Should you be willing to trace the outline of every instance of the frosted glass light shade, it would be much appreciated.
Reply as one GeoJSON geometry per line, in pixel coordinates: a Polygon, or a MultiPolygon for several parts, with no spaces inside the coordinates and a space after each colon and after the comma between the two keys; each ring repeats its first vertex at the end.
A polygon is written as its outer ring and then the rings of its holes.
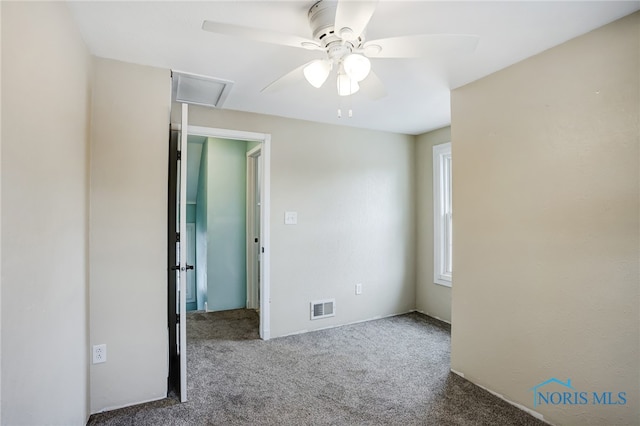
{"type": "Polygon", "coordinates": [[[365,79],[368,75],[371,69],[371,64],[369,59],[362,55],[358,54],[349,54],[343,61],[343,65],[345,73],[352,79],[359,82],[365,79]]]}
{"type": "Polygon", "coordinates": [[[331,63],[326,60],[315,60],[307,65],[303,70],[304,75],[307,81],[313,86],[319,88],[323,85],[327,78],[331,70],[331,63]]]}
{"type": "Polygon", "coordinates": [[[338,74],[337,82],[338,94],[341,96],[348,96],[357,92],[359,88],[358,82],[348,76],[348,75],[341,73],[338,74]]]}

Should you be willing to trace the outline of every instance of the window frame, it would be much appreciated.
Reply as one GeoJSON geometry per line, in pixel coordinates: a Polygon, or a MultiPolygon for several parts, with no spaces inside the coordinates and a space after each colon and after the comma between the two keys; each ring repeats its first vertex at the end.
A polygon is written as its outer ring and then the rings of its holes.
{"type": "Polygon", "coordinates": [[[433,194],[434,216],[434,283],[452,288],[452,169],[451,142],[446,143],[433,146],[433,194]]]}

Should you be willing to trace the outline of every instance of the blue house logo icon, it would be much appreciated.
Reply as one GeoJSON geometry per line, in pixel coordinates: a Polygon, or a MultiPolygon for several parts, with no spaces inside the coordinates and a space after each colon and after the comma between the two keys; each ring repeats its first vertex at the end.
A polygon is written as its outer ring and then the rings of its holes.
{"type": "Polygon", "coordinates": [[[534,407],[537,407],[538,403],[540,402],[548,404],[550,403],[555,404],[559,403],[560,401],[557,402],[553,401],[554,394],[562,395],[562,393],[556,392],[549,394],[548,392],[544,393],[539,390],[543,387],[552,383],[556,383],[569,389],[575,391],[575,388],[571,384],[571,380],[567,379],[566,383],[556,378],[552,378],[540,383],[529,390],[534,392],[534,407]]]}

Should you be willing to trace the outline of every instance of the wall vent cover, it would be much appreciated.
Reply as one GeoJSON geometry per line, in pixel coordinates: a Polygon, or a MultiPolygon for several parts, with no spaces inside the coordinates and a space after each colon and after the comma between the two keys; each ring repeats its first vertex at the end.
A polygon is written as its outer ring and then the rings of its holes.
{"type": "Polygon", "coordinates": [[[310,303],[311,313],[311,320],[319,319],[324,318],[331,317],[335,316],[335,299],[328,299],[326,300],[314,301],[310,303]]]}

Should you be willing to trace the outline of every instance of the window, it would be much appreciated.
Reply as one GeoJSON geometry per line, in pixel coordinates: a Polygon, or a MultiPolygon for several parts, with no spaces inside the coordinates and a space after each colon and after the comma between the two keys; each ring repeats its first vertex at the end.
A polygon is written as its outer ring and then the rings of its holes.
{"type": "Polygon", "coordinates": [[[446,143],[433,147],[434,217],[434,283],[451,287],[452,283],[452,201],[451,168],[452,164],[451,155],[451,143],[446,143]]]}

